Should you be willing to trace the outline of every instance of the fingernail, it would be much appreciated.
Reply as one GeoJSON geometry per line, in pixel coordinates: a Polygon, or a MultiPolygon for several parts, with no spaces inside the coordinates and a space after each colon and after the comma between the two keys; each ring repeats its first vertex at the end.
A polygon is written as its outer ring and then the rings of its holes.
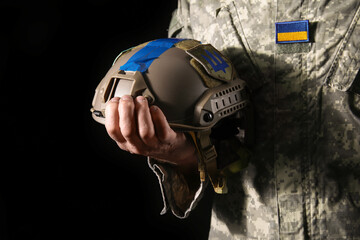
{"type": "Polygon", "coordinates": [[[138,96],[137,98],[136,96],[136,101],[140,103],[141,103],[146,101],[146,98],[142,96],[138,96]]]}
{"type": "Polygon", "coordinates": [[[119,97],[115,97],[110,100],[110,101],[115,103],[119,102],[120,98],[119,97]]]}
{"type": "Polygon", "coordinates": [[[158,109],[158,107],[154,105],[152,106],[151,106],[150,110],[153,111],[157,111],[158,109]]]}
{"type": "Polygon", "coordinates": [[[131,101],[134,99],[129,95],[125,95],[121,97],[121,100],[127,101],[131,101]]]}

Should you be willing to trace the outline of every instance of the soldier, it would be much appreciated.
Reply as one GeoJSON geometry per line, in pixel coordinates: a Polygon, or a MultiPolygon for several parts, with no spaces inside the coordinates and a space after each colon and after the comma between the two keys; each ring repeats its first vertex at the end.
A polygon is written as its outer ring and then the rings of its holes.
{"type": "MultiPolygon", "coordinates": [[[[248,164],[241,172],[228,178],[228,193],[215,196],[213,206],[209,239],[360,239],[360,78],[358,74],[360,63],[360,2],[355,0],[330,1],[326,0],[282,1],[179,0],[177,9],[174,13],[169,30],[169,37],[189,38],[212,44],[232,61],[241,79],[246,81],[251,91],[254,109],[255,141],[251,150],[252,154],[248,164]]],[[[106,106],[106,129],[121,149],[150,157],[149,165],[158,176],[164,197],[164,211],[170,208],[175,215],[181,218],[187,217],[200,199],[205,186],[198,179],[196,150],[184,133],[174,131],[169,125],[161,109],[156,106],[149,107],[146,98],[126,96],[112,99],[106,106]]],[[[233,158],[236,151],[230,151],[226,139],[215,146],[220,159],[233,158]]]]}

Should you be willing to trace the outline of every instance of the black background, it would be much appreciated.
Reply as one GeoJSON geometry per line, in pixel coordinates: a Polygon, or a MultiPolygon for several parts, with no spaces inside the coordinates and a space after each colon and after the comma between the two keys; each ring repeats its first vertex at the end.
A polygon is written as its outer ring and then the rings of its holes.
{"type": "Polygon", "coordinates": [[[155,176],[148,167],[144,157],[139,157],[120,151],[106,134],[104,127],[92,120],[89,109],[95,88],[110,67],[118,53],[128,48],[153,39],[167,37],[167,30],[171,15],[177,4],[175,0],[163,1],[112,1],[108,0],[54,1],[11,1],[2,0],[0,4],[0,88],[1,124],[0,207],[0,239],[140,239],[144,238],[165,239],[207,239],[212,193],[208,191],[204,199],[188,219],[180,220],[169,213],[163,216],[159,214],[163,206],[159,187],[155,176]]]}

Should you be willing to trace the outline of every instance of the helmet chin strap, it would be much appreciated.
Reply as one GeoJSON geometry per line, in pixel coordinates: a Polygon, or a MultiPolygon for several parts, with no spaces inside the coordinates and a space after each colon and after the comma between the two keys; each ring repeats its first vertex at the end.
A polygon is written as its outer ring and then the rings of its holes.
{"type": "Polygon", "coordinates": [[[215,192],[219,194],[224,194],[228,191],[226,183],[226,177],[221,170],[217,169],[217,160],[216,162],[217,155],[216,150],[210,139],[211,129],[207,129],[209,130],[194,132],[188,132],[192,138],[197,150],[199,165],[200,180],[203,182],[206,180],[206,171],[213,186],[215,192]]]}

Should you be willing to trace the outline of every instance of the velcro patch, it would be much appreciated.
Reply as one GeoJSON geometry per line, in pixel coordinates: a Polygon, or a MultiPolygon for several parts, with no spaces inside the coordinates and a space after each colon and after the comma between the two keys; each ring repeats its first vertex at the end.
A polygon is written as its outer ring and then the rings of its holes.
{"type": "Polygon", "coordinates": [[[307,20],[303,20],[299,21],[281,22],[275,23],[276,33],[276,42],[277,44],[282,43],[294,43],[305,42],[309,42],[309,21],[307,20]]]}
{"type": "Polygon", "coordinates": [[[211,45],[209,44],[201,44],[186,51],[189,55],[203,66],[208,74],[213,77],[221,81],[228,82],[232,80],[233,74],[233,67],[230,61],[211,45]]]}

